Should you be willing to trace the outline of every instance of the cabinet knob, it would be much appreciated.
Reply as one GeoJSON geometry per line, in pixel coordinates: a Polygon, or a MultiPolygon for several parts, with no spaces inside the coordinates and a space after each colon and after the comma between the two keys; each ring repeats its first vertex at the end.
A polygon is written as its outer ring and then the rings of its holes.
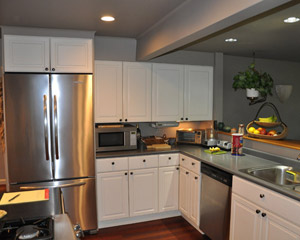
{"type": "Polygon", "coordinates": [[[266,213],[262,213],[262,217],[266,217],[267,214],[266,213]]]}
{"type": "Polygon", "coordinates": [[[115,165],[115,162],[112,162],[112,165],[115,165]]]}
{"type": "Polygon", "coordinates": [[[125,122],[127,122],[127,119],[125,119],[125,122]]]}
{"type": "Polygon", "coordinates": [[[133,175],[133,172],[130,172],[130,175],[133,175]]]}
{"type": "Polygon", "coordinates": [[[186,174],[189,174],[189,172],[186,172],[186,174]]]}
{"type": "Polygon", "coordinates": [[[258,208],[256,211],[257,215],[258,214],[261,212],[258,208]]]}
{"type": "Polygon", "coordinates": [[[264,198],[266,196],[264,194],[260,194],[260,198],[264,198]]]}
{"type": "Polygon", "coordinates": [[[55,68],[52,68],[52,71],[55,71],[55,68]]]}
{"type": "Polygon", "coordinates": [[[125,174],[126,175],[128,175],[127,171],[125,174]]]}
{"type": "Polygon", "coordinates": [[[144,158],[143,160],[144,164],[146,161],[144,158]]]}
{"type": "Polygon", "coordinates": [[[170,160],[171,160],[171,157],[167,158],[170,160]]]}
{"type": "Polygon", "coordinates": [[[195,177],[195,180],[199,179],[197,178],[199,177],[195,177]]]}
{"type": "Polygon", "coordinates": [[[185,118],[185,120],[188,120],[188,118],[185,118]]]}
{"type": "Polygon", "coordinates": [[[182,120],[184,120],[183,116],[181,119],[182,120]]]}
{"type": "Polygon", "coordinates": [[[177,167],[176,170],[179,170],[179,167],[177,167]]]}
{"type": "Polygon", "coordinates": [[[193,161],[192,165],[194,166],[195,164],[193,161]]]}
{"type": "Polygon", "coordinates": [[[50,69],[47,67],[46,66],[45,71],[48,71],[50,69]]]}
{"type": "Polygon", "coordinates": [[[183,161],[186,159],[182,158],[182,162],[183,161]]]}

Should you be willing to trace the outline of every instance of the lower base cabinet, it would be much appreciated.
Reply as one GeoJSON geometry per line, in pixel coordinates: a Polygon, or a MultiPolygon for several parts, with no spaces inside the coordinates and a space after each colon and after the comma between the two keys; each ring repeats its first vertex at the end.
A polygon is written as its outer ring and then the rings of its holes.
{"type": "Polygon", "coordinates": [[[150,168],[152,169],[132,170],[130,171],[129,180],[129,188],[130,216],[138,216],[153,213],[158,213],[158,168],[150,168]]]}
{"type": "Polygon", "coordinates": [[[114,172],[97,174],[97,185],[99,192],[97,195],[98,216],[98,220],[101,221],[124,218],[129,216],[128,193],[128,171],[122,171],[120,172],[114,172]]]}

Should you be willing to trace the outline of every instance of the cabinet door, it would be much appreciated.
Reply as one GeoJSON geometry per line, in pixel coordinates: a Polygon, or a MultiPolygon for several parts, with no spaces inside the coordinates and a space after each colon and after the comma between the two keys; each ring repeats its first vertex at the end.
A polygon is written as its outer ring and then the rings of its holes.
{"type": "Polygon", "coordinates": [[[179,171],[179,167],[174,166],[172,167],[164,167],[159,169],[159,212],[161,212],[173,210],[178,210],[178,189],[179,171]]]}
{"type": "Polygon", "coordinates": [[[50,41],[48,37],[38,37],[26,36],[8,35],[4,35],[4,60],[5,72],[50,72],[49,54],[50,46],[50,41]]]}
{"type": "Polygon", "coordinates": [[[200,208],[200,185],[201,187],[200,180],[200,176],[191,172],[190,173],[190,188],[191,186],[190,195],[190,219],[198,226],[199,226],[200,208]]]}
{"type": "Polygon", "coordinates": [[[203,66],[194,66],[186,65],[185,68],[184,93],[184,116],[185,120],[193,121],[204,120],[212,120],[213,100],[213,67],[203,66]]]}
{"type": "Polygon", "coordinates": [[[158,212],[158,168],[151,168],[153,169],[132,170],[130,171],[129,180],[129,188],[130,210],[130,216],[136,216],[154,213],[158,212]]]}
{"type": "Polygon", "coordinates": [[[161,64],[153,64],[153,68],[152,95],[152,121],[172,121],[183,120],[183,87],[184,67],[183,65],[161,64]]]}
{"type": "Polygon", "coordinates": [[[179,209],[181,212],[183,214],[188,217],[189,217],[190,213],[190,189],[191,191],[190,184],[190,172],[184,168],[180,167],[179,186],[179,209]]]}
{"type": "Polygon", "coordinates": [[[123,116],[125,121],[132,122],[140,122],[151,121],[151,76],[152,64],[148,63],[123,62],[123,116]]]}
{"type": "Polygon", "coordinates": [[[51,71],[59,73],[93,73],[93,44],[92,39],[68,38],[51,38],[51,71]]]}
{"type": "Polygon", "coordinates": [[[263,219],[262,235],[261,239],[266,240],[299,240],[300,238],[300,227],[293,224],[276,215],[269,212],[265,211],[266,216],[261,218],[263,219]]]}
{"type": "Polygon", "coordinates": [[[95,82],[95,122],[117,122],[122,121],[122,62],[104,61],[96,61],[95,64],[95,76],[94,74],[95,82]]]}
{"type": "Polygon", "coordinates": [[[101,221],[115,219],[123,218],[129,216],[128,191],[128,171],[122,171],[118,172],[105,173],[97,174],[97,198],[98,220],[101,221]]]}
{"type": "Polygon", "coordinates": [[[233,240],[259,240],[260,238],[261,227],[262,223],[262,219],[260,216],[262,210],[256,205],[240,197],[233,193],[232,196],[231,206],[230,239],[233,240]]]}

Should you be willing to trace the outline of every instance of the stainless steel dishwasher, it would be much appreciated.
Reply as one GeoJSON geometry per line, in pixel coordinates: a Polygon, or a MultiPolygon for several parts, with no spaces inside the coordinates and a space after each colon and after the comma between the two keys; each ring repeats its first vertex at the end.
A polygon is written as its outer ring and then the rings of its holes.
{"type": "Polygon", "coordinates": [[[201,170],[202,176],[201,189],[200,212],[200,230],[204,232],[210,239],[215,240],[225,240],[229,239],[230,214],[231,196],[232,178],[232,174],[230,174],[221,170],[206,164],[201,163],[201,170]]]}

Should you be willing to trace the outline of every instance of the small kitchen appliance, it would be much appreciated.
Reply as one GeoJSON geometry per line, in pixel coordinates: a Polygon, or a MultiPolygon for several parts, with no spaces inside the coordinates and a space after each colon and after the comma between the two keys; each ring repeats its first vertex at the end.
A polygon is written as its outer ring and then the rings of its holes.
{"type": "Polygon", "coordinates": [[[217,146],[221,148],[226,150],[230,150],[232,145],[231,144],[230,142],[222,140],[217,140],[217,146]]]}
{"type": "Polygon", "coordinates": [[[199,145],[203,144],[204,140],[204,136],[205,130],[203,129],[180,129],[176,131],[176,142],[179,143],[194,144],[199,145]]]}
{"type": "Polygon", "coordinates": [[[203,145],[208,147],[217,146],[217,135],[216,131],[212,128],[207,128],[205,131],[205,133],[204,142],[202,143],[203,145]]]}
{"type": "Polygon", "coordinates": [[[117,124],[119,125],[99,125],[97,126],[95,131],[96,137],[96,151],[99,152],[109,151],[128,150],[137,149],[137,126],[117,124]]]}

